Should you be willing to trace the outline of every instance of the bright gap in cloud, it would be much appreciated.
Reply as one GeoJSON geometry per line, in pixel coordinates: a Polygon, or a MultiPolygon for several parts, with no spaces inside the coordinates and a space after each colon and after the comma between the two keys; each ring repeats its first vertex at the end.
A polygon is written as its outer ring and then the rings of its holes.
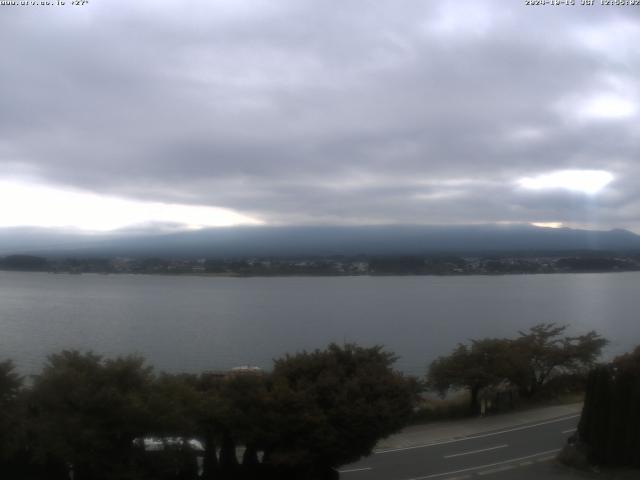
{"type": "Polygon", "coordinates": [[[594,194],[598,192],[608,185],[614,178],[612,174],[606,171],[600,170],[562,170],[536,176],[537,177],[526,177],[518,180],[518,184],[524,188],[534,190],[562,189],[590,194],[594,194]]]}
{"type": "Polygon", "coordinates": [[[553,228],[555,229],[560,228],[564,225],[563,224],[562,222],[532,222],[531,225],[544,228],[553,228]]]}
{"type": "Polygon", "coordinates": [[[579,108],[578,115],[583,118],[592,119],[622,119],[631,117],[635,115],[637,111],[635,102],[630,99],[616,95],[608,94],[606,95],[599,95],[589,99],[579,108]]]}
{"type": "Polygon", "coordinates": [[[26,226],[76,228],[89,231],[109,231],[138,225],[161,224],[177,224],[191,229],[248,224],[261,224],[262,222],[227,209],[215,207],[136,201],[82,192],[69,191],[30,183],[11,181],[0,181],[0,227],[26,226]]]}

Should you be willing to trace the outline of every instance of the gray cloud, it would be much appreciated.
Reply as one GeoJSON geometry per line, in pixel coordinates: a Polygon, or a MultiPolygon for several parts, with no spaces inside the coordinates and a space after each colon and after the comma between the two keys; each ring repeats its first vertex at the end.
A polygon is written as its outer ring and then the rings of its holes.
{"type": "Polygon", "coordinates": [[[558,221],[594,227],[625,227],[640,230],[640,194],[633,181],[640,173],[637,160],[640,144],[637,113],[595,119],[587,103],[599,95],[608,95],[637,106],[640,99],[640,54],[628,45],[631,33],[640,33],[640,16],[633,7],[524,7],[521,1],[363,2],[240,1],[181,2],[98,0],[83,9],[1,7],[0,39],[5,47],[0,65],[0,164],[6,175],[23,174],[51,184],[140,199],[227,207],[272,223],[457,223],[505,221],[558,221]],[[609,169],[617,179],[594,199],[578,193],[552,191],[528,192],[517,187],[517,178],[559,169],[609,169]]]}

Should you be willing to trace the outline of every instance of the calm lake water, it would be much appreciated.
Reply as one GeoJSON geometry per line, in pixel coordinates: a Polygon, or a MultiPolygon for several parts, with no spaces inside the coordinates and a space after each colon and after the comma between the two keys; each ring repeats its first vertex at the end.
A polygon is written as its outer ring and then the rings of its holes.
{"type": "Polygon", "coordinates": [[[640,342],[640,273],[441,277],[229,278],[126,275],[78,275],[0,272],[0,358],[12,358],[24,374],[38,371],[47,354],[67,348],[90,350],[107,355],[140,353],[159,369],[171,371],[200,371],[249,364],[269,368],[273,359],[287,352],[323,347],[330,342],[356,342],[362,345],[382,344],[402,357],[396,366],[407,373],[422,374],[433,358],[449,352],[459,341],[487,336],[510,336],[539,322],[557,322],[570,325],[573,334],[595,329],[612,341],[606,355],[620,354],[640,342]]]}

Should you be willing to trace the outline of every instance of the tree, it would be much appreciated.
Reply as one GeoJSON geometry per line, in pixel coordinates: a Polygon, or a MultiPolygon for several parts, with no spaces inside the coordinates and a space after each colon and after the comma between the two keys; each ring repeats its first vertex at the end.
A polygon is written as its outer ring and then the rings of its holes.
{"type": "Polygon", "coordinates": [[[578,428],[578,448],[582,449],[591,463],[615,466],[629,466],[640,467],[640,459],[637,454],[640,449],[640,408],[640,345],[633,352],[617,357],[610,365],[599,365],[589,373],[584,406],[578,428]]]}
{"type": "Polygon", "coordinates": [[[202,478],[206,480],[218,478],[217,474],[219,465],[218,458],[216,452],[216,444],[220,442],[220,433],[222,429],[223,401],[220,394],[220,390],[222,379],[215,375],[205,374],[200,374],[197,379],[196,388],[200,396],[200,401],[198,405],[196,415],[198,432],[203,441],[205,450],[204,454],[202,478]]]}
{"type": "Polygon", "coordinates": [[[160,437],[197,436],[198,430],[197,415],[201,400],[201,395],[196,388],[197,376],[188,374],[176,374],[160,373],[149,386],[148,405],[149,412],[153,414],[154,419],[153,424],[149,426],[148,435],[160,437]]]}
{"type": "Polygon", "coordinates": [[[526,332],[519,332],[520,336],[512,343],[513,353],[512,359],[513,365],[509,378],[512,383],[518,386],[521,394],[527,397],[531,397],[537,394],[546,383],[555,375],[581,374],[585,376],[601,354],[602,348],[609,342],[593,330],[584,335],[573,337],[561,335],[566,331],[567,326],[558,326],[553,323],[543,323],[532,327],[526,332]]]}
{"type": "Polygon", "coordinates": [[[499,383],[510,374],[509,370],[511,365],[509,358],[511,350],[511,341],[506,339],[488,339],[472,340],[469,346],[460,343],[449,356],[442,356],[431,363],[427,376],[427,384],[443,396],[452,388],[467,388],[470,393],[469,412],[473,415],[479,413],[480,409],[478,398],[479,394],[482,389],[499,383]]]}
{"type": "Polygon", "coordinates": [[[427,375],[427,384],[442,395],[446,394],[451,388],[467,388],[470,393],[469,412],[476,415],[479,411],[478,397],[481,390],[508,381],[519,389],[521,396],[534,397],[553,378],[558,378],[562,375],[578,375],[585,379],[589,369],[595,363],[607,341],[594,331],[577,337],[562,336],[567,327],[549,323],[532,326],[527,332],[519,332],[520,336],[515,339],[488,338],[471,341],[469,345],[459,344],[449,356],[441,356],[430,365],[427,375]]]}
{"type": "Polygon", "coordinates": [[[351,344],[340,346],[332,344],[325,350],[288,355],[275,361],[266,420],[269,435],[265,443],[265,455],[271,464],[297,467],[304,478],[311,478],[334,467],[356,460],[370,453],[378,440],[400,429],[411,415],[417,390],[415,381],[396,372],[391,368],[396,358],[379,347],[364,348],[351,344]]]}
{"type": "Polygon", "coordinates": [[[14,364],[9,360],[0,362],[0,471],[5,471],[9,468],[8,465],[20,451],[23,441],[24,426],[22,412],[19,407],[18,397],[22,387],[22,379],[15,371],[14,364]]]}
{"type": "Polygon", "coordinates": [[[148,426],[144,436],[163,440],[163,450],[144,453],[142,463],[149,478],[174,478],[182,480],[190,480],[196,478],[197,474],[196,454],[189,443],[190,439],[199,436],[198,414],[201,403],[201,394],[197,389],[197,376],[190,374],[172,374],[162,373],[156,377],[150,386],[147,402],[148,412],[153,415],[153,421],[148,426]]]}
{"type": "Polygon", "coordinates": [[[149,430],[153,420],[147,408],[147,398],[153,374],[140,357],[128,357],[106,360],[91,353],[80,353],[76,351],[64,351],[58,354],[49,356],[42,373],[36,377],[30,396],[32,407],[31,419],[37,441],[36,447],[40,461],[64,473],[68,465],[72,465],[76,480],[123,478],[134,470],[134,439],[142,436],[149,430]]]}
{"type": "Polygon", "coordinates": [[[22,379],[15,371],[15,366],[11,360],[0,362],[0,405],[4,406],[7,403],[12,401],[18,393],[22,385],[22,379]]]}
{"type": "Polygon", "coordinates": [[[258,374],[241,374],[228,377],[220,383],[220,429],[222,436],[220,459],[220,466],[224,473],[233,478],[233,472],[239,467],[235,449],[237,443],[245,446],[245,452],[242,459],[242,465],[246,471],[256,471],[258,464],[257,450],[264,448],[264,439],[269,433],[265,419],[268,402],[268,377],[258,374]]]}

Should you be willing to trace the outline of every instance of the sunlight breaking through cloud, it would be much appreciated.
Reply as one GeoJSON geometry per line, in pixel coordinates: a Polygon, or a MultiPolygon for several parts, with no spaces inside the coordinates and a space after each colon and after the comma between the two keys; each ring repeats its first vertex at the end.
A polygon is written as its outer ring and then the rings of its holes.
{"type": "Polygon", "coordinates": [[[544,228],[553,228],[555,229],[564,227],[562,222],[532,222],[531,225],[544,228]]]}
{"type": "Polygon", "coordinates": [[[183,225],[183,228],[194,229],[209,227],[230,226],[246,224],[253,225],[262,224],[259,220],[245,216],[228,209],[204,206],[142,201],[100,195],[78,191],[71,191],[35,184],[5,180],[0,182],[0,204],[5,206],[0,214],[0,227],[29,226],[52,227],[68,227],[91,231],[107,231],[140,225],[159,223],[183,225]]]}
{"type": "Polygon", "coordinates": [[[525,177],[518,180],[518,185],[526,189],[535,190],[540,190],[561,189],[589,194],[594,194],[600,191],[610,183],[614,178],[612,174],[606,171],[600,170],[563,170],[544,174],[533,177],[525,177]]]}
{"type": "Polygon", "coordinates": [[[583,118],[594,119],[620,119],[632,117],[637,113],[637,108],[635,104],[632,100],[616,95],[598,95],[586,101],[578,111],[578,115],[583,118]]]}

